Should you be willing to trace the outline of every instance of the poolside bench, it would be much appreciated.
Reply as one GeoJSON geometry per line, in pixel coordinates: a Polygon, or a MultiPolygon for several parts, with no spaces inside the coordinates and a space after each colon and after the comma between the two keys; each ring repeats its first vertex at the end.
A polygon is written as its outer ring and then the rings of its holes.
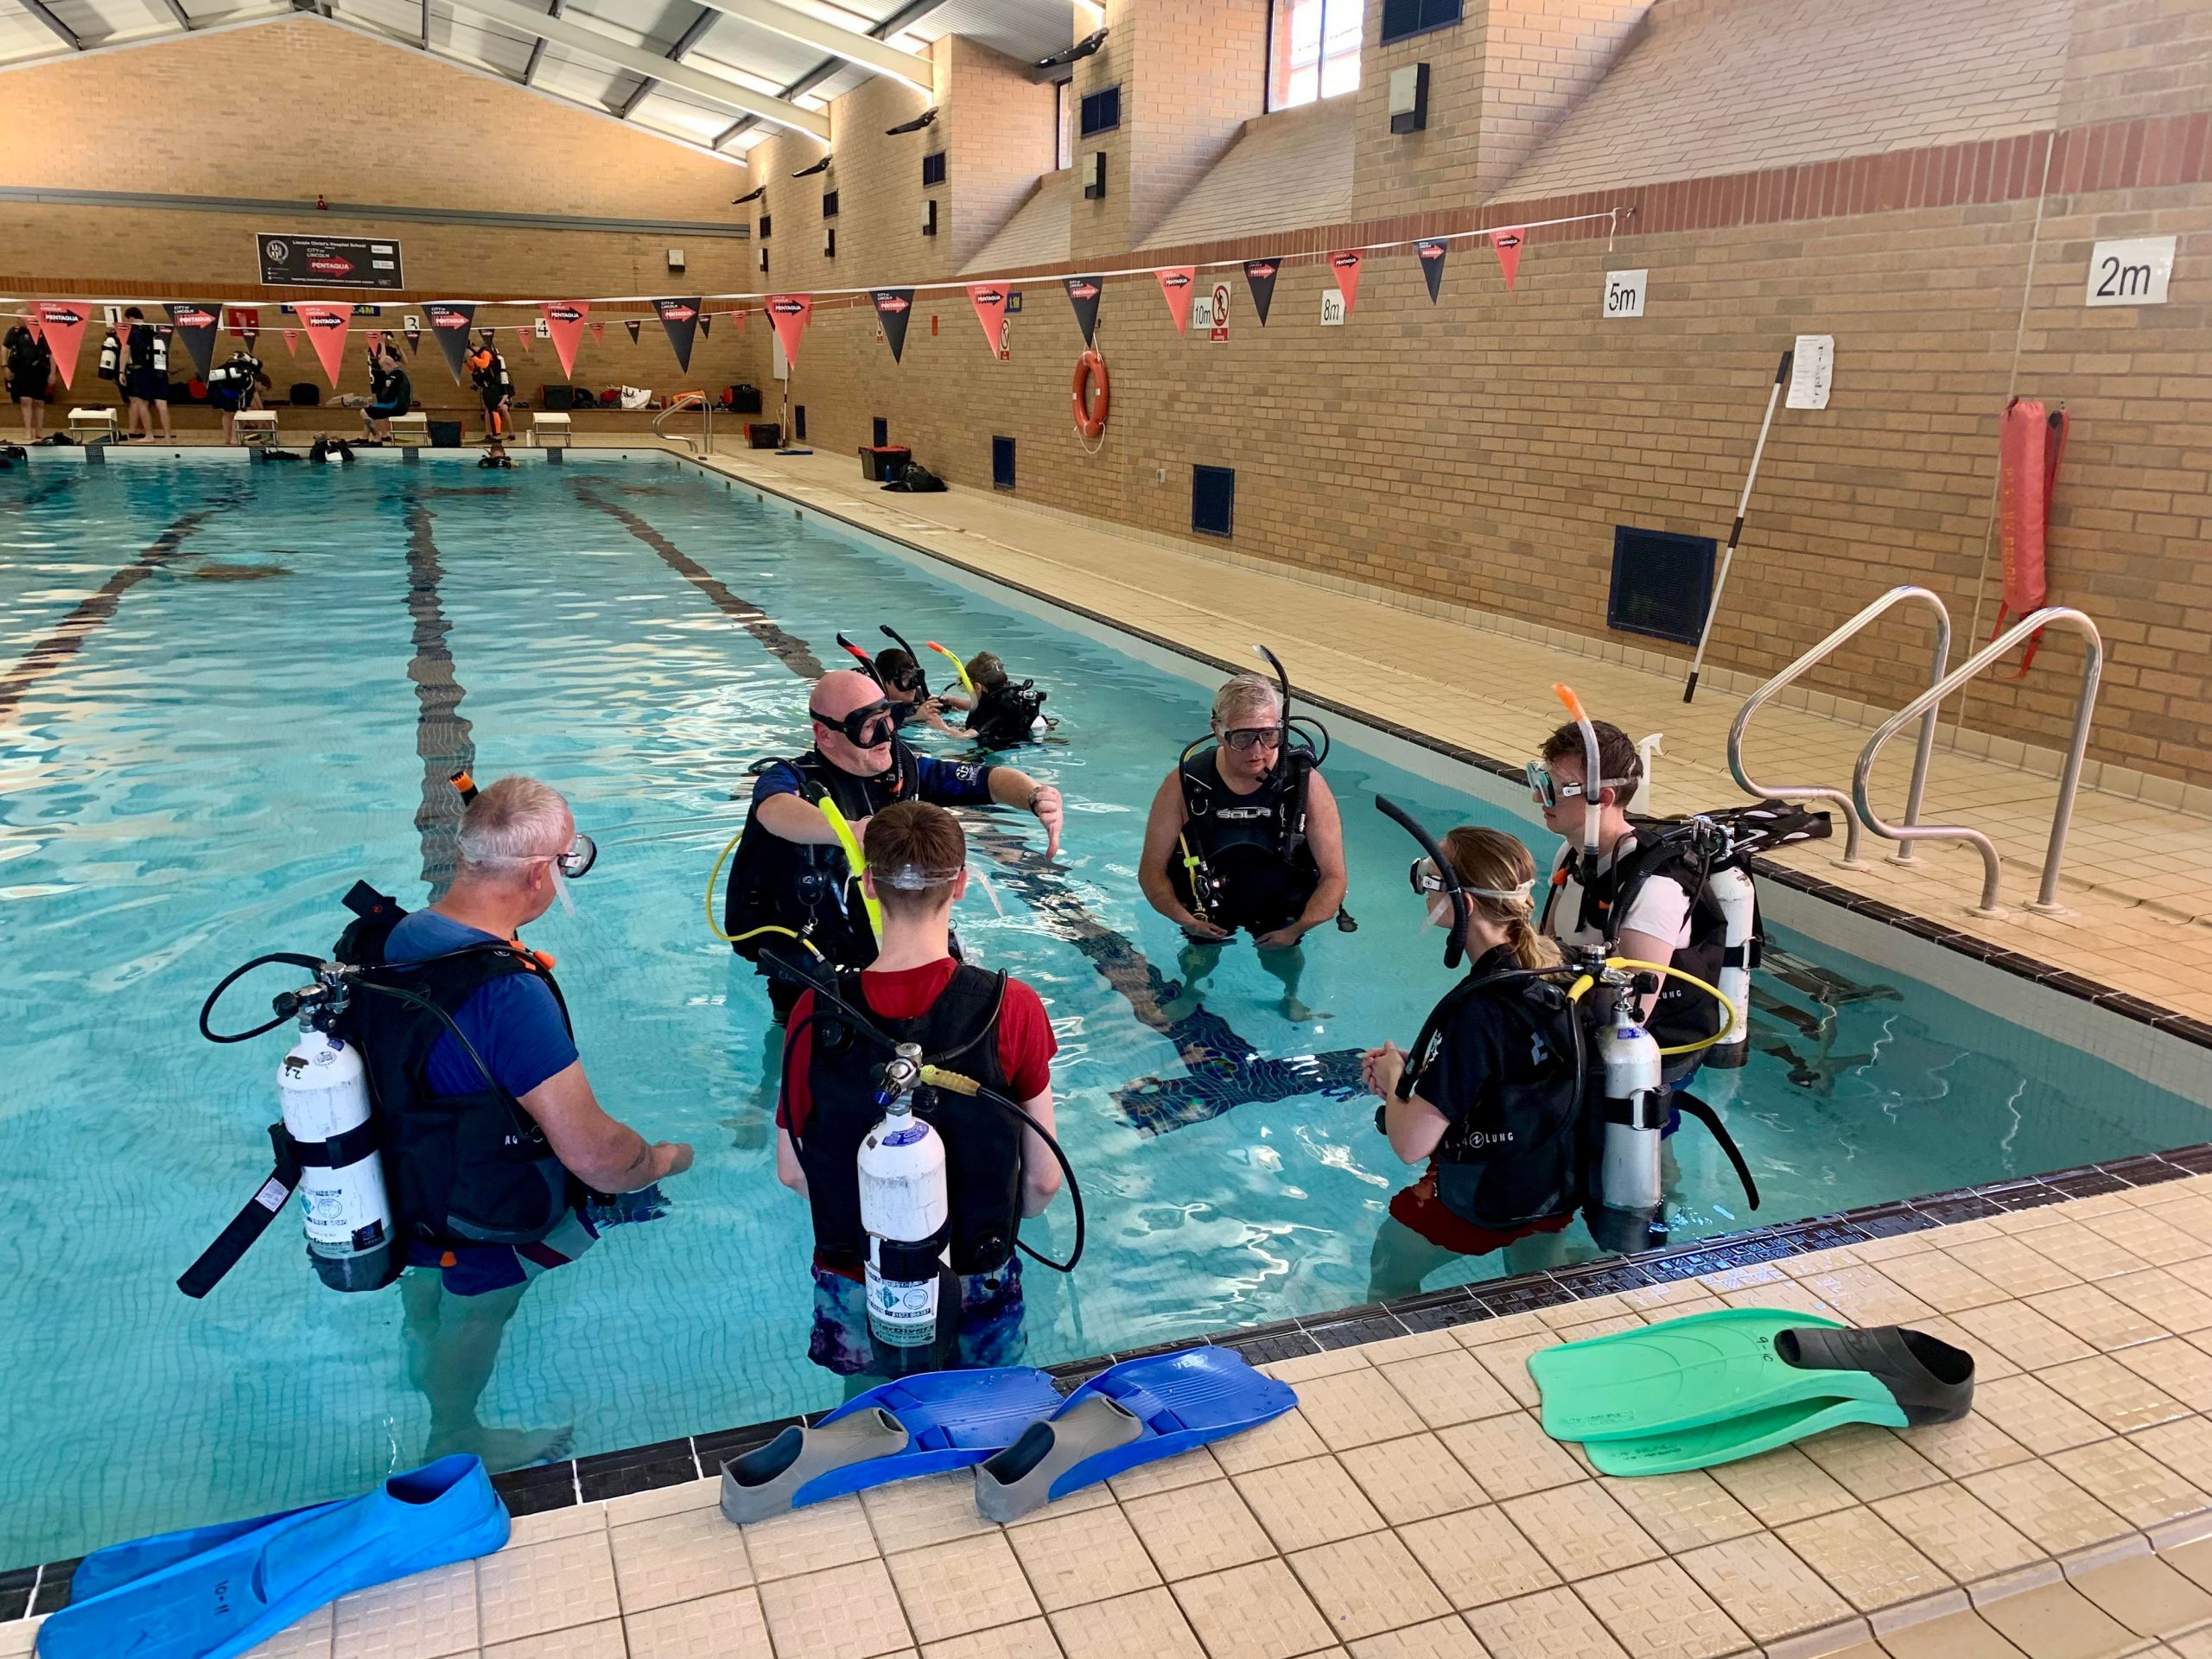
{"type": "Polygon", "coordinates": [[[413,448],[428,447],[429,441],[429,417],[425,412],[411,412],[392,417],[389,423],[391,443],[395,446],[413,448]]]}
{"type": "Polygon", "coordinates": [[[119,436],[115,409],[105,407],[71,408],[67,418],[67,435],[83,443],[96,442],[114,442],[119,436]]]}
{"type": "Polygon", "coordinates": [[[535,446],[550,448],[565,448],[570,443],[572,432],[571,416],[565,413],[538,411],[532,414],[531,438],[535,446]]]}
{"type": "Polygon", "coordinates": [[[276,442],[278,435],[278,418],[276,411],[268,410],[238,411],[234,416],[233,428],[236,436],[243,444],[267,446],[276,442]]]}

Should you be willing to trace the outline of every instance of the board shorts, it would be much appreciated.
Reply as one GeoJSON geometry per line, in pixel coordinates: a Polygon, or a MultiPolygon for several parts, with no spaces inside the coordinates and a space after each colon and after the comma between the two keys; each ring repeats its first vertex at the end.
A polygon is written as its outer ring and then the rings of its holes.
{"type": "Polygon", "coordinates": [[[371,419],[390,419],[408,413],[410,405],[404,403],[375,403],[365,406],[363,413],[371,419]]]}
{"type": "Polygon", "coordinates": [[[579,1258],[599,1241],[599,1228],[590,1217],[573,1208],[543,1241],[525,1245],[462,1244],[442,1248],[427,1242],[410,1241],[407,1264],[411,1268],[441,1269],[446,1292],[461,1298],[480,1295],[523,1284],[579,1258]]]}
{"type": "Polygon", "coordinates": [[[152,368],[140,367],[130,371],[127,395],[130,398],[152,402],[168,400],[170,396],[170,383],[168,375],[152,368]]]}
{"type": "Polygon", "coordinates": [[[1457,1254],[1473,1256],[1491,1254],[1527,1236],[1561,1231],[1575,1219],[1572,1211],[1511,1229],[1493,1229],[1478,1225],[1446,1208],[1437,1194],[1437,1183],[1433,1174],[1427,1174],[1395,1195],[1388,1205],[1390,1216],[1427,1242],[1457,1254]]]}
{"type": "MultiPolygon", "coordinates": [[[[1019,1363],[1027,1347],[1020,1257],[1011,1255],[1002,1266],[984,1273],[959,1275],[962,1303],[957,1330],[958,1368],[997,1368],[1019,1363]]],[[[813,1266],[814,1311],[807,1357],[814,1363],[842,1376],[871,1373],[876,1362],[868,1319],[864,1282],[817,1265],[813,1266]]]]}

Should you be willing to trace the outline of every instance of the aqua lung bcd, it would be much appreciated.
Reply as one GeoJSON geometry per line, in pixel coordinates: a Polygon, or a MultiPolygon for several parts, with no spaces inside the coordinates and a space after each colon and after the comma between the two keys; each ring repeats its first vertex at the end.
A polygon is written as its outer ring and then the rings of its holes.
{"type": "MultiPolygon", "coordinates": [[[[1510,995],[1529,1001],[1528,1022],[1541,1032],[1544,1014],[1561,1007],[1572,1016],[1563,1022],[1573,1056],[1572,1096],[1580,1104],[1572,1132],[1549,1115],[1538,1118],[1539,1133],[1521,1153],[1541,1165],[1531,1179],[1507,1185],[1516,1191],[1569,1192],[1584,1206],[1594,1236],[1639,1249],[1656,1228],[1663,1200],[1659,1151],[1669,1104],[1706,1124],[1729,1160],[1754,1211],[1760,1205],[1756,1181],[1717,1112],[1694,1097],[1662,1090],[1662,1046],[1636,1014],[1637,1003],[1653,982],[1643,966],[1590,946],[1571,953],[1559,967],[1496,971],[1456,987],[1433,1010],[1412,1047],[1396,1089],[1400,1099],[1410,1099],[1436,1055],[1444,1023],[1468,995],[1510,995]],[[1571,1172],[1556,1174],[1554,1166],[1568,1162],[1561,1146],[1573,1147],[1571,1172]],[[1525,995],[1531,985],[1548,987],[1552,995],[1525,995]],[[1565,1142],[1543,1139],[1546,1134],[1564,1135],[1565,1142]]],[[[1442,849],[1415,818],[1387,798],[1377,797],[1377,808],[1412,835],[1427,854],[1453,909],[1444,965],[1458,966],[1470,901],[1442,849]]],[[[1440,1169],[1440,1197],[1446,1195],[1440,1169]]]]}
{"type": "MultiPolygon", "coordinates": [[[[1220,927],[1251,926],[1262,931],[1296,919],[1319,880],[1306,832],[1308,786],[1312,774],[1325,761],[1331,746],[1327,730],[1317,719],[1292,715],[1290,685],[1281,659],[1263,645],[1253,649],[1273,667],[1279,690],[1277,763],[1255,791],[1238,796],[1223,784],[1217,765],[1218,741],[1210,734],[1191,741],[1178,760],[1185,821],[1166,873],[1176,896],[1192,912],[1220,927]]],[[[1356,931],[1357,922],[1340,906],[1335,920],[1340,931],[1356,931]]]]}
{"type": "Polygon", "coordinates": [[[886,1020],[864,1009],[858,974],[827,975],[813,958],[771,941],[761,957],[815,993],[810,1065],[811,1117],[791,1136],[808,1183],[817,1255],[830,1268],[863,1272],[877,1374],[893,1376],[952,1365],[961,1305],[956,1275],[995,1269],[1017,1249],[1052,1270],[1072,1273],[1084,1249],[1086,1216],[1078,1179],[1058,1141],[1002,1090],[996,1038],[1006,976],[962,966],[929,1011],[914,1020],[886,1020]],[[1019,1238],[1021,1133],[1035,1132],[1059,1165],[1070,1192],[1075,1232],[1070,1256],[1059,1262],[1035,1251],[1019,1238]],[[856,1170],[850,1187],[842,1178],[847,1166],[856,1170]]]}
{"type": "Polygon", "coordinates": [[[97,376],[103,380],[119,383],[122,378],[123,352],[122,341],[118,333],[111,329],[103,339],[98,359],[97,376]]]}

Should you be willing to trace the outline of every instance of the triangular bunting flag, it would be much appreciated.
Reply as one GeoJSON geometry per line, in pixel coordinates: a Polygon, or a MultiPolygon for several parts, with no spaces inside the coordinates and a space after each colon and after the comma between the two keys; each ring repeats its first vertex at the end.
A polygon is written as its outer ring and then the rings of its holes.
{"type": "Polygon", "coordinates": [[[525,355],[534,356],[535,329],[530,325],[515,326],[514,332],[525,355]]]}
{"type": "Polygon", "coordinates": [[[1064,278],[1064,284],[1075,313],[1086,349],[1095,350],[1095,332],[1103,288],[1101,278],[1086,276],[1074,276],[1064,278]]]}
{"type": "Polygon", "coordinates": [[[812,301],[810,295],[779,295],[767,296],[766,308],[789,365],[795,370],[799,340],[810,319],[812,301]]]}
{"type": "Polygon", "coordinates": [[[633,345],[639,344],[640,337],[642,319],[626,319],[625,325],[633,345]]]}
{"type": "Polygon", "coordinates": [[[1327,254],[1328,263],[1345,303],[1346,316],[1354,309],[1363,255],[1358,251],[1337,251],[1327,254]]]}
{"type": "Polygon", "coordinates": [[[969,287],[968,293],[993,355],[996,358],[1004,353],[1007,325],[1006,314],[1009,296],[1006,289],[990,284],[975,284],[969,287]]]}
{"type": "Polygon", "coordinates": [[[1448,244],[1442,239],[1422,239],[1415,242],[1415,250],[1432,303],[1435,303],[1439,297],[1440,284],[1448,244]]]}
{"type": "Polygon", "coordinates": [[[404,333],[410,358],[418,353],[422,329],[419,319],[411,314],[407,316],[404,327],[404,333]]]}
{"type": "Polygon", "coordinates": [[[564,376],[573,376],[575,361],[589,308],[589,302],[577,301],[545,303],[541,307],[557,353],[564,376]]]}
{"type": "Polygon", "coordinates": [[[1493,230],[1490,233],[1490,238],[1497,254],[1505,284],[1510,292],[1513,289],[1522,250],[1525,243],[1525,227],[1514,226],[1493,230]]]}
{"type": "Polygon", "coordinates": [[[332,387],[336,388],[343,368],[346,343],[353,316],[352,305],[310,302],[296,303],[295,309],[306,327],[308,339],[332,387]]]}
{"type": "Polygon", "coordinates": [[[590,330],[595,343],[603,343],[603,340],[605,323],[601,320],[594,320],[590,324],[590,330]]]}
{"type": "Polygon", "coordinates": [[[168,304],[165,308],[195,368],[199,378],[204,381],[213,365],[213,353],[219,327],[220,306],[184,302],[168,304]]]}
{"type": "Polygon", "coordinates": [[[712,314],[702,313],[699,321],[700,333],[702,338],[711,337],[712,314]]]}
{"type": "Polygon", "coordinates": [[[701,322],[698,297],[656,299],[652,303],[678,363],[680,372],[688,372],[696,334],[701,322]]]}
{"type": "Polygon", "coordinates": [[[1262,258],[1244,262],[1243,269],[1256,314],[1262,327],[1267,323],[1272,296],[1279,272],[1279,260],[1273,258],[1262,258]]]}
{"type": "Polygon", "coordinates": [[[913,289],[874,290],[873,301],[883,334],[896,363],[901,361],[911,315],[913,289]]]}
{"type": "Polygon", "coordinates": [[[1195,266],[1182,266],[1157,269],[1154,273],[1179,335],[1186,334],[1190,317],[1190,297],[1195,274],[1195,266]]]}
{"type": "Polygon", "coordinates": [[[297,338],[296,330],[284,329],[280,332],[289,357],[296,358],[297,338]]]}
{"type": "Polygon", "coordinates": [[[469,334],[475,310],[474,304],[451,304],[434,302],[425,306],[431,334],[457,385],[464,383],[464,366],[470,346],[469,334]]]}
{"type": "Polygon", "coordinates": [[[66,387],[73,385],[73,370],[90,315],[89,308],[73,302],[39,301],[32,308],[35,326],[43,334],[66,387]]]}

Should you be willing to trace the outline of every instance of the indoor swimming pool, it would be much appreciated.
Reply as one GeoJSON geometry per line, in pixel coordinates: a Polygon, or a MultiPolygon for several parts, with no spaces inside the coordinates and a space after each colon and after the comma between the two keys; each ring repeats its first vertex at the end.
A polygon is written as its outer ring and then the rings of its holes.
{"type": "MultiPolygon", "coordinates": [[[[1135,874],[1147,801],[1185,742],[1204,732],[1213,671],[1166,666],[898,551],[670,458],[572,457],[496,474],[452,463],[287,467],[131,456],[101,468],[44,464],[0,480],[0,969],[9,1054],[0,1311],[16,1382],[0,1402],[0,1566],[54,1559],[118,1538],[353,1491],[421,1451],[428,1414],[408,1378],[397,1294],[334,1294],[307,1269],[289,1214],[204,1303],[180,1296],[174,1280],[263,1179],[282,1036],[216,1048],[194,1028],[201,998],[227,969],[265,950],[327,950],[357,878],[418,906],[452,853],[451,770],[535,773],[566,793],[601,859],[528,940],[557,957],[585,1065],[607,1108],[652,1138],[691,1141],[699,1159],[645,1214],[525,1296],[484,1405],[487,1422],[569,1431],[569,1451],[600,1452],[827,1405],[839,1384],[804,1360],[810,1300],[805,1206],[775,1181],[771,1117],[779,1048],[759,980],[709,932],[703,896],[715,855],[741,826],[753,760],[804,748],[806,680],[888,624],[967,655],[988,648],[1048,690],[1057,729],[1016,761],[1066,791],[1068,827],[1056,865],[1026,817],[973,821],[974,885],[957,918],[969,955],[1037,987],[1058,1035],[1058,1122],[1089,1202],[1089,1254],[1072,1278],[1027,1271],[1029,1357],[1039,1364],[1365,1302],[1376,1228],[1411,1173],[1393,1160],[1357,1088],[1359,1051],[1412,1035],[1450,982],[1404,875],[1414,847],[1373,805],[1385,793],[1436,829],[1473,820],[1513,829],[1547,861],[1550,838],[1444,760],[1408,771],[1401,750],[1331,717],[1357,931],[1311,935],[1298,1020],[1247,944],[1233,947],[1201,994],[1180,995],[1178,931],[1143,904],[1135,874]]],[[[2206,1140],[2203,1107],[2078,1048],[1785,927],[1756,988],[1751,1063],[1707,1084],[1758,1174],[1768,1223],[2206,1140]]],[[[1674,1236],[1733,1231],[1752,1221],[1718,1150],[1695,1131],[1681,1137],[1674,1236]]],[[[1065,1200],[1027,1230],[1055,1255],[1073,1239],[1065,1200]]],[[[1456,1262],[1427,1287],[1508,1272],[1495,1255],[1456,1262]]],[[[1578,1225],[1554,1259],[1597,1253],[1578,1225]]]]}

